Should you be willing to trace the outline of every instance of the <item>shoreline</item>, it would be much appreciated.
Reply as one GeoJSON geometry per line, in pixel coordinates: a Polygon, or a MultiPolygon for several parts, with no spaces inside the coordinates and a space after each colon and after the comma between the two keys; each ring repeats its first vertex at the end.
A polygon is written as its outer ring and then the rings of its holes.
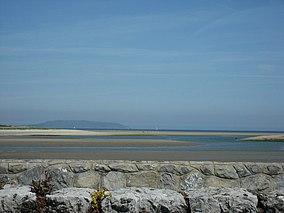
{"type": "Polygon", "coordinates": [[[0,129],[0,136],[178,136],[176,135],[185,136],[220,136],[224,135],[224,136],[228,135],[251,136],[258,136],[273,135],[275,136],[280,135],[284,135],[283,133],[258,132],[247,132],[223,131],[225,132],[219,131],[162,131],[156,130],[158,131],[152,130],[89,130],[57,129],[0,129]]]}

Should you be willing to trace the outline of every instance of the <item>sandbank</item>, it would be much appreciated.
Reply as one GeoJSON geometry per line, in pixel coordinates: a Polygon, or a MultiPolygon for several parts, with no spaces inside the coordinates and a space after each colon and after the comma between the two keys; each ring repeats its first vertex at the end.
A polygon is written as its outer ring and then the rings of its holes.
{"type": "Polygon", "coordinates": [[[221,132],[207,131],[209,132],[203,131],[154,131],[132,130],[83,130],[53,129],[0,129],[0,136],[147,136],[151,135],[156,136],[178,136],[176,135],[185,136],[210,136],[235,135],[250,136],[254,136],[267,135],[267,133],[251,132],[221,132]]]}
{"type": "Polygon", "coordinates": [[[275,134],[271,135],[265,135],[250,137],[242,139],[242,140],[247,141],[268,141],[275,142],[273,141],[278,142],[284,142],[284,134],[275,134]]]}

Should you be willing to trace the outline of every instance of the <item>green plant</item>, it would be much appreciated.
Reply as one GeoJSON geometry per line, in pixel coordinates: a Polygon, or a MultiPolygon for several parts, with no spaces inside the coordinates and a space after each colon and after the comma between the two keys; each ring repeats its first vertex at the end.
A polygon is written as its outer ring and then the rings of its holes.
{"type": "Polygon", "coordinates": [[[44,179],[36,181],[34,180],[32,180],[31,188],[31,192],[35,193],[36,195],[36,206],[39,213],[44,213],[46,208],[46,195],[47,195],[51,193],[53,189],[53,184],[51,183],[52,179],[50,175],[49,175],[47,171],[46,170],[44,175],[45,175],[44,179]]]}
{"type": "Polygon", "coordinates": [[[105,197],[111,196],[111,193],[106,193],[106,191],[104,190],[97,190],[99,191],[95,191],[91,193],[90,192],[91,198],[91,208],[89,212],[90,213],[101,213],[101,203],[105,197]]]}

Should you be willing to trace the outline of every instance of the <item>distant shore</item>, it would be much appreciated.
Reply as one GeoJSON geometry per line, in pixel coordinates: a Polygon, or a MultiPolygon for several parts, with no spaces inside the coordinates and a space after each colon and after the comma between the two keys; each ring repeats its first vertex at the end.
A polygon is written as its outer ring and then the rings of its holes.
{"type": "Polygon", "coordinates": [[[3,128],[5,129],[0,129],[0,136],[178,136],[176,135],[183,136],[220,136],[224,135],[224,136],[228,135],[251,136],[269,136],[273,135],[273,138],[281,137],[282,138],[284,134],[276,133],[254,132],[237,132],[231,131],[233,132],[225,131],[224,132],[218,131],[215,132],[213,131],[167,131],[133,130],[94,130],[58,129],[35,129],[31,128],[15,129],[3,128]]]}

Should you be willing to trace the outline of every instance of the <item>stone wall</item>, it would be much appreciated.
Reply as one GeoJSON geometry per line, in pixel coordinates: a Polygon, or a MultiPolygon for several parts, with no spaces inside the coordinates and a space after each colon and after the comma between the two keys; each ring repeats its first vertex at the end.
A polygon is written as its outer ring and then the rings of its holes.
{"type": "Polygon", "coordinates": [[[220,187],[231,188],[238,187],[246,189],[253,192],[268,192],[276,190],[284,190],[284,163],[266,163],[244,162],[212,162],[180,161],[165,161],[161,162],[155,161],[127,161],[93,160],[0,160],[0,185],[4,186],[5,184],[18,185],[29,185],[33,179],[40,179],[46,170],[53,178],[55,187],[58,189],[69,187],[88,188],[98,189],[103,188],[109,190],[114,190],[127,187],[148,187],[164,189],[171,189],[177,191],[188,191],[194,189],[200,189],[206,187],[220,187]]]}

